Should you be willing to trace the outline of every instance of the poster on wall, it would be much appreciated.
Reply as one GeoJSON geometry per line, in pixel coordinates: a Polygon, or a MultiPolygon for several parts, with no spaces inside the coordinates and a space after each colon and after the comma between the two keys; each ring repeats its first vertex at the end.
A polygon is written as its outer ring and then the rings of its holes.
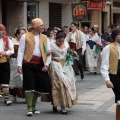
{"type": "Polygon", "coordinates": [[[88,17],[87,8],[87,2],[83,2],[79,3],[73,3],[72,6],[72,16],[73,22],[77,22],[88,21],[88,17]]]}

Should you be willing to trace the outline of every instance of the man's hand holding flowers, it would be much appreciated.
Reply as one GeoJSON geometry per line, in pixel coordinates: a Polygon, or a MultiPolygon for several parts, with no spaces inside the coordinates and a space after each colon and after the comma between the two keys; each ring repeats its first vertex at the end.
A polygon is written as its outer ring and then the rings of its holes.
{"type": "Polygon", "coordinates": [[[66,57],[66,60],[68,65],[72,65],[74,60],[75,59],[79,59],[79,55],[78,57],[77,52],[71,49],[68,49],[66,57]]]}

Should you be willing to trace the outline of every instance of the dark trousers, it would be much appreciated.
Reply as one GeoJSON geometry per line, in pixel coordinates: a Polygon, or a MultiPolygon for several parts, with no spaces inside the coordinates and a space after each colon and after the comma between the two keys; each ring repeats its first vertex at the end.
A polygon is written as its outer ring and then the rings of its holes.
{"type": "Polygon", "coordinates": [[[0,83],[2,86],[2,94],[5,101],[7,100],[5,99],[9,99],[9,88],[10,74],[10,66],[9,62],[4,62],[6,63],[0,63],[0,83]],[[4,85],[3,86],[3,84],[4,84],[4,85]]]}
{"type": "Polygon", "coordinates": [[[0,84],[4,84],[9,85],[10,77],[10,66],[9,62],[4,62],[6,63],[0,63],[0,84]]]}
{"type": "Polygon", "coordinates": [[[76,50],[76,51],[79,56],[79,60],[74,59],[76,60],[74,60],[73,68],[75,73],[80,71],[80,74],[83,75],[84,73],[84,69],[83,60],[83,56],[81,55],[82,51],[82,49],[78,49],[80,50],[76,50]]]}
{"type": "Polygon", "coordinates": [[[111,82],[113,83],[114,88],[112,89],[115,95],[115,102],[116,104],[119,99],[120,101],[120,74],[115,75],[111,74],[109,74],[111,82]]]}
{"type": "Polygon", "coordinates": [[[48,72],[43,72],[42,69],[42,67],[45,65],[41,64],[35,64],[23,63],[22,69],[23,67],[23,88],[25,91],[29,91],[33,90],[38,92],[49,93],[51,92],[51,84],[49,79],[48,72]]]}
{"type": "Polygon", "coordinates": [[[83,57],[83,60],[84,70],[86,70],[86,55],[85,57],[86,51],[83,57]]]}

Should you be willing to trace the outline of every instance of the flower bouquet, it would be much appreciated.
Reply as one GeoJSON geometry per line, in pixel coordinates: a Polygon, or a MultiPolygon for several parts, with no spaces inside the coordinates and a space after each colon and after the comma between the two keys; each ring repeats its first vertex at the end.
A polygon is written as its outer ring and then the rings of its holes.
{"type": "Polygon", "coordinates": [[[103,45],[101,42],[96,42],[95,54],[96,52],[98,54],[103,45]]]}
{"type": "Polygon", "coordinates": [[[74,58],[75,59],[79,60],[79,55],[78,57],[77,52],[71,49],[68,49],[67,52],[66,56],[66,60],[68,65],[73,65],[74,58]]]}

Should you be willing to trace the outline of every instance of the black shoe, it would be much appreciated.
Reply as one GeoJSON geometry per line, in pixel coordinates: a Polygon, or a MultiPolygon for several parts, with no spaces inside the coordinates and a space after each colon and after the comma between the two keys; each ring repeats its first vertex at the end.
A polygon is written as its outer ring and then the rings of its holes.
{"type": "Polygon", "coordinates": [[[75,75],[79,75],[79,72],[77,71],[76,70],[75,75]]]}
{"type": "Polygon", "coordinates": [[[63,112],[61,109],[61,114],[68,115],[68,112],[67,111],[63,112]]]}
{"type": "Polygon", "coordinates": [[[57,112],[57,107],[54,107],[53,105],[53,111],[56,112],[57,112]]]}
{"type": "Polygon", "coordinates": [[[93,75],[96,75],[97,73],[98,72],[94,72],[93,75]]]}
{"type": "Polygon", "coordinates": [[[85,74],[81,75],[81,79],[83,80],[84,79],[84,75],[85,74]]]}

